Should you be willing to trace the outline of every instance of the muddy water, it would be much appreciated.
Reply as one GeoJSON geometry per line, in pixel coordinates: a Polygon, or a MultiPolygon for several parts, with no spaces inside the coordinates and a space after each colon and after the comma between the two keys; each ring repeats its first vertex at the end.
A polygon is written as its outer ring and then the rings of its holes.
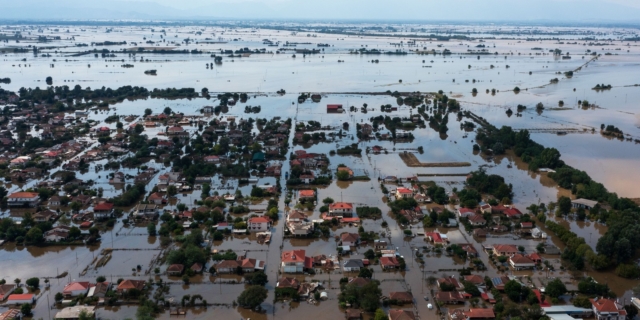
{"type": "MultiPolygon", "coordinates": [[[[143,86],[148,88],[181,87],[208,88],[212,92],[255,92],[246,104],[263,108],[259,115],[246,115],[242,103],[230,108],[226,114],[202,117],[206,121],[227,116],[271,118],[278,116],[300,122],[313,120],[338,129],[348,122],[347,138],[308,146],[294,146],[289,136],[290,150],[325,153],[355,142],[363,149],[379,145],[388,152],[359,156],[329,156],[331,170],[344,163],[360,175],[368,175],[372,181],[336,182],[318,189],[318,199],[330,198],[386,209],[377,178],[392,175],[402,178],[422,174],[421,181],[433,181],[449,190],[464,187],[464,177],[456,176],[484,167],[488,172],[502,175],[514,188],[514,204],[523,211],[531,203],[550,202],[567,193],[545,175],[526,171],[527,165],[511,154],[491,159],[472,153],[474,134],[462,131],[452,116],[446,137],[429,128],[412,130],[413,142],[357,141],[355,126],[377,115],[408,116],[417,112],[403,105],[394,113],[381,113],[380,104],[397,105],[394,97],[362,95],[352,92],[410,91],[443,91],[461,101],[463,109],[472,111],[497,126],[508,125],[518,129],[531,129],[533,139],[546,146],[558,148],[567,163],[588,172],[591,176],[622,196],[639,197],[632,182],[640,178],[637,161],[640,145],[604,138],[598,132],[601,123],[615,125],[635,139],[640,136],[636,102],[640,96],[639,87],[624,87],[638,82],[639,48],[619,41],[603,47],[550,41],[492,40],[485,43],[491,52],[498,51],[498,56],[452,55],[361,56],[347,54],[350,49],[412,50],[424,48],[464,53],[481,43],[476,41],[422,42],[411,48],[403,38],[365,37],[319,34],[314,37],[276,30],[209,27],[170,27],[161,40],[158,27],[117,27],[107,34],[105,27],[69,27],[74,41],[63,31],[44,30],[45,35],[61,35],[62,40],[48,43],[56,48],[42,50],[52,57],[5,53],[0,60],[0,74],[13,80],[1,88],[15,90],[21,87],[45,87],[44,78],[52,75],[55,85],[93,87],[143,86]],[[163,43],[149,47],[205,50],[207,54],[138,54],[135,58],[118,52],[110,61],[90,55],[70,57],[74,52],[101,47],[74,47],[75,43],[107,41],[127,41],[127,45],[106,47],[111,50],[141,46],[148,40],[163,43]],[[205,64],[214,62],[209,53],[242,48],[276,50],[261,43],[263,39],[312,43],[295,48],[316,48],[316,43],[330,43],[323,53],[310,56],[268,53],[239,58],[224,57],[223,63],[207,70],[205,64]],[[408,168],[397,154],[423,146],[424,152],[415,156],[422,162],[469,162],[472,166],[449,168],[408,168]],[[358,107],[368,103],[369,113],[325,114],[328,102],[358,107]],[[591,58],[583,53],[588,50],[619,55],[602,56],[568,78],[559,73],[579,68],[591,58]],[[549,55],[536,55],[533,46],[572,52],[571,61],[549,55]],[[298,92],[325,92],[321,103],[297,103],[298,92]],[[614,89],[598,92],[591,89],[596,83],[612,84],[614,89]],[[583,109],[576,101],[586,99],[600,107],[583,109]],[[517,103],[529,107],[519,118],[515,114],[517,103]],[[540,113],[533,109],[536,103],[543,102],[546,109],[540,113]],[[158,69],[158,76],[143,75],[147,69],[158,69]],[[273,93],[282,88],[289,93],[281,96],[273,93]],[[556,136],[555,131],[570,131],[566,136],[556,136]],[[523,90],[518,94],[508,91],[517,86],[523,90]],[[548,84],[551,78],[559,78],[558,84],[548,84]],[[510,106],[514,112],[510,118],[505,112],[510,106]],[[124,63],[134,64],[134,68],[121,68],[124,63]],[[564,108],[557,109],[559,99],[564,101],[564,108]],[[474,87],[480,92],[475,96],[470,93],[474,87]],[[497,89],[495,96],[484,90],[497,89]],[[187,38],[194,40],[188,44],[180,41],[187,38]],[[141,56],[151,61],[139,62],[141,56]]],[[[190,319],[220,318],[287,319],[320,313],[320,319],[334,319],[343,316],[337,305],[338,279],[346,275],[341,269],[297,278],[323,282],[330,299],[317,304],[273,302],[281,251],[304,248],[308,255],[336,255],[336,237],[343,232],[357,232],[357,226],[336,227],[328,239],[283,239],[283,221],[275,225],[271,244],[257,244],[255,236],[232,236],[214,244],[215,249],[247,250],[249,257],[266,260],[269,295],[260,313],[229,306],[244,288],[244,284],[221,284],[217,278],[197,277],[186,287],[177,279],[158,276],[165,281],[174,281],[169,294],[179,300],[185,294],[202,294],[209,303],[224,305],[188,310],[190,319]]],[[[12,270],[0,276],[8,280],[36,275],[51,277],[66,271],[67,278],[51,280],[51,288],[40,298],[35,311],[38,317],[47,315],[46,302],[70,280],[92,280],[99,275],[146,280],[153,274],[152,263],[161,250],[159,239],[146,236],[146,226],[124,226],[120,223],[103,233],[101,245],[92,247],[70,246],[27,248],[5,244],[0,253],[0,270],[12,270]],[[81,272],[98,256],[103,248],[144,250],[115,250],[109,263],[97,270],[90,268],[81,277],[81,272]]],[[[412,290],[422,319],[436,317],[419,298],[429,292],[423,277],[450,275],[469,262],[427,251],[423,269],[413,258],[416,248],[430,247],[423,238],[405,238],[402,229],[386,215],[382,217],[390,224],[387,231],[380,227],[381,220],[361,222],[366,231],[385,232],[386,239],[407,259],[407,272],[383,272],[375,265],[374,277],[382,281],[382,292],[412,290]]],[[[88,118],[101,122],[110,115],[140,115],[146,107],[159,114],[166,106],[189,115],[199,115],[198,109],[218,102],[201,98],[189,100],[143,99],[118,103],[109,110],[92,112],[88,118]]],[[[476,240],[461,229],[438,229],[454,243],[473,243],[489,270],[480,274],[498,275],[481,249],[483,244],[514,243],[532,252],[541,240],[515,239],[509,235],[476,240]]],[[[106,176],[115,170],[96,170],[96,165],[107,163],[103,160],[92,163],[87,172],[78,173],[78,178],[95,180],[108,198],[121,193],[121,187],[109,185],[106,176]]],[[[606,228],[592,222],[560,221],[594,246],[606,228]]],[[[631,285],[609,273],[588,272],[621,296],[631,285]]],[[[223,182],[216,177],[212,191],[250,193],[251,185],[240,185],[232,178],[223,182]]],[[[135,316],[135,306],[98,309],[101,318],[120,319],[135,316]]],[[[168,209],[181,202],[191,206],[201,195],[197,190],[177,196],[168,209]]],[[[149,185],[148,192],[160,174],[172,168],[151,160],[145,164],[160,171],[149,185]]],[[[477,36],[492,35],[493,29],[478,27],[468,31],[477,36]]],[[[616,29],[593,29],[603,33],[595,37],[604,39],[615,32],[635,32],[616,29]]],[[[151,138],[164,131],[164,127],[144,130],[151,138]]],[[[260,177],[258,184],[275,184],[275,177],[260,177]]],[[[31,43],[1,43],[0,50],[31,43]]],[[[368,247],[361,247],[349,257],[361,258],[368,247]]],[[[120,168],[121,172],[135,176],[137,169],[120,168]]],[[[280,213],[284,219],[284,197],[280,197],[280,213]]],[[[317,209],[307,215],[316,220],[320,214],[317,209]]],[[[516,274],[547,277],[538,273],[520,272],[516,274]]],[[[266,202],[251,205],[255,209],[264,209],[266,202]]],[[[283,172],[289,171],[289,162],[283,162],[283,172]]],[[[567,276],[561,270],[551,276],[567,276]]],[[[198,128],[185,127],[192,134],[198,128]]],[[[16,31],[4,26],[0,31],[16,31]]],[[[116,124],[102,124],[114,129],[116,124]]],[[[167,312],[159,318],[170,318],[167,312]]],[[[467,30],[458,26],[451,30],[467,30]]]]}

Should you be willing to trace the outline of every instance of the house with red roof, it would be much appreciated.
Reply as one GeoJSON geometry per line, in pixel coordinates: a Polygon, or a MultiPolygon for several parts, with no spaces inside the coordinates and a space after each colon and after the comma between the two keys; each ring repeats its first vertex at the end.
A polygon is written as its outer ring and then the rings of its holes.
{"type": "Polygon", "coordinates": [[[627,313],[623,305],[617,301],[612,299],[600,298],[596,297],[596,298],[590,300],[595,317],[596,320],[626,320],[627,313]]]}
{"type": "Polygon", "coordinates": [[[416,317],[413,311],[405,310],[401,310],[391,309],[388,316],[390,320],[414,320],[417,318],[416,317]]]}
{"type": "Polygon", "coordinates": [[[142,280],[124,280],[118,284],[117,287],[116,291],[122,294],[134,289],[139,291],[143,290],[146,284],[146,281],[142,280]]]}
{"type": "Polygon", "coordinates": [[[510,257],[509,256],[509,261],[508,261],[512,268],[516,270],[527,269],[531,269],[535,267],[535,262],[532,261],[532,260],[525,256],[521,254],[515,254],[510,257]]]}
{"type": "Polygon", "coordinates": [[[316,192],[313,190],[307,189],[303,189],[305,190],[299,190],[298,194],[298,198],[302,201],[303,200],[315,200],[316,198],[316,192]]]}
{"type": "Polygon", "coordinates": [[[353,215],[353,211],[354,209],[352,204],[351,203],[341,202],[337,202],[329,205],[329,216],[334,217],[352,217],[353,215]]]}
{"type": "Polygon", "coordinates": [[[359,240],[359,235],[356,233],[342,233],[340,237],[342,245],[345,246],[350,246],[348,247],[356,246],[359,240]]]}
{"type": "Polygon", "coordinates": [[[16,192],[9,195],[7,199],[7,205],[11,207],[26,207],[24,206],[32,207],[36,207],[39,202],[39,194],[35,192],[16,192]]]}
{"type": "Polygon", "coordinates": [[[435,295],[435,300],[442,303],[447,304],[455,304],[462,303],[466,302],[464,297],[460,292],[456,291],[438,291],[435,295]]]}
{"type": "Polygon", "coordinates": [[[445,277],[443,278],[438,278],[437,283],[438,287],[442,289],[442,285],[443,287],[444,285],[453,287],[456,290],[460,291],[464,290],[464,288],[463,284],[459,282],[456,278],[452,277],[445,277]]]}
{"type": "Polygon", "coordinates": [[[542,260],[541,256],[537,253],[533,252],[535,253],[532,253],[524,256],[526,257],[535,263],[538,264],[542,262],[542,260]]]}
{"type": "Polygon", "coordinates": [[[493,309],[491,308],[472,308],[468,311],[463,312],[467,320],[474,320],[479,319],[477,320],[490,319],[495,319],[495,315],[493,309]]]}
{"type": "Polygon", "coordinates": [[[425,235],[428,241],[432,242],[435,245],[439,245],[437,244],[443,245],[446,243],[446,239],[445,241],[442,236],[439,232],[429,232],[425,234],[425,235]]]}
{"type": "Polygon", "coordinates": [[[412,198],[414,193],[413,192],[411,189],[403,187],[397,187],[395,195],[396,199],[405,199],[412,198]]]}
{"type": "Polygon", "coordinates": [[[62,292],[66,297],[74,297],[87,294],[91,285],[89,282],[72,282],[67,285],[64,288],[62,292]]]}
{"type": "Polygon", "coordinates": [[[1,302],[7,299],[8,297],[17,287],[15,284],[2,284],[4,285],[0,285],[0,302],[1,302]]]}
{"type": "Polygon", "coordinates": [[[155,192],[148,196],[148,201],[156,205],[161,205],[167,202],[163,195],[157,192],[155,192]]]}
{"type": "Polygon", "coordinates": [[[467,208],[462,208],[462,207],[457,209],[457,213],[459,218],[468,218],[471,216],[476,215],[475,210],[467,208]]]}
{"type": "Polygon", "coordinates": [[[516,208],[514,207],[510,207],[512,208],[506,208],[508,209],[504,210],[504,214],[508,217],[514,219],[518,218],[518,219],[522,217],[522,212],[516,208]]]}
{"type": "Polygon", "coordinates": [[[267,231],[270,229],[271,225],[271,220],[267,217],[262,216],[258,217],[253,217],[248,219],[247,223],[247,227],[250,232],[260,232],[267,231]]]}
{"type": "Polygon", "coordinates": [[[516,246],[517,245],[498,244],[494,244],[493,247],[494,254],[498,256],[511,256],[518,253],[519,252],[516,246]]]}
{"type": "Polygon", "coordinates": [[[113,212],[114,204],[112,203],[103,202],[95,205],[94,205],[93,209],[94,213],[94,218],[97,219],[104,219],[109,218],[113,216],[113,212]]]}
{"type": "Polygon", "coordinates": [[[341,113],[344,111],[343,108],[342,104],[328,104],[327,107],[327,113],[341,113]]]}
{"type": "Polygon", "coordinates": [[[9,305],[16,305],[31,304],[35,303],[35,295],[33,294],[10,294],[8,298],[6,304],[9,305]]]}
{"type": "Polygon", "coordinates": [[[380,258],[380,264],[383,270],[387,270],[399,268],[400,264],[398,260],[394,257],[386,257],[384,256],[380,258]]]}
{"type": "Polygon", "coordinates": [[[469,223],[473,226],[484,226],[486,223],[487,222],[482,215],[478,214],[474,214],[468,217],[468,219],[469,223]]]}
{"type": "Polygon", "coordinates": [[[302,273],[305,269],[309,269],[313,267],[313,260],[309,257],[306,256],[306,250],[291,250],[289,251],[284,251],[281,256],[281,268],[284,273],[302,273]]]}

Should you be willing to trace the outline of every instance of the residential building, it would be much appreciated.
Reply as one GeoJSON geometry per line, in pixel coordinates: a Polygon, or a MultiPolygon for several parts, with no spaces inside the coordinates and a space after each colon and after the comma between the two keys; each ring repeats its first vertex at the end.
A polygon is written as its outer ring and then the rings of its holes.
{"type": "Polygon", "coordinates": [[[7,299],[8,297],[17,287],[15,284],[2,284],[4,285],[0,285],[0,302],[1,302],[7,299]]]}
{"type": "Polygon", "coordinates": [[[345,261],[343,265],[343,270],[346,272],[356,272],[360,270],[360,269],[365,267],[364,266],[362,259],[350,259],[346,261],[345,261]]]}
{"type": "Polygon", "coordinates": [[[312,259],[306,256],[305,250],[292,250],[288,251],[284,251],[281,256],[281,268],[284,273],[300,273],[304,272],[305,268],[312,268],[312,259]]]}
{"type": "Polygon", "coordinates": [[[342,104],[328,104],[327,107],[327,113],[341,113],[344,111],[343,108],[342,104]]]}
{"type": "Polygon", "coordinates": [[[82,295],[86,295],[88,292],[90,287],[90,283],[88,282],[72,282],[70,283],[64,287],[62,293],[67,297],[74,297],[82,295]]]}
{"type": "Polygon", "coordinates": [[[155,192],[148,196],[148,201],[156,205],[163,205],[166,201],[163,195],[157,192],[155,192]]]}
{"type": "Polygon", "coordinates": [[[403,310],[391,309],[388,316],[390,320],[416,320],[416,318],[415,314],[411,311],[407,310],[403,310]]]}
{"type": "Polygon", "coordinates": [[[0,313],[0,320],[18,320],[23,318],[23,316],[20,310],[18,309],[9,309],[2,313],[0,313]]]}
{"type": "Polygon", "coordinates": [[[87,297],[91,297],[104,298],[109,290],[111,290],[112,284],[113,283],[108,282],[104,281],[106,282],[99,282],[97,283],[93,286],[91,286],[87,294],[87,297]]]}
{"type": "Polygon", "coordinates": [[[94,214],[94,218],[97,219],[107,219],[113,217],[113,207],[114,207],[113,203],[101,202],[103,203],[96,204],[93,208],[94,214]]]}
{"type": "Polygon", "coordinates": [[[7,199],[7,205],[11,207],[36,207],[39,202],[39,194],[34,192],[16,192],[9,195],[7,199]]]}
{"type": "Polygon", "coordinates": [[[435,296],[435,300],[442,303],[447,304],[455,304],[462,303],[466,302],[464,297],[460,292],[456,291],[449,291],[451,292],[443,291],[438,291],[435,296]]]}
{"type": "Polygon", "coordinates": [[[307,200],[315,200],[316,198],[316,194],[314,190],[299,190],[298,195],[298,197],[300,201],[307,200]]]}
{"type": "Polygon", "coordinates": [[[146,282],[147,281],[141,280],[124,280],[118,284],[116,291],[122,294],[127,292],[133,289],[138,290],[143,290],[145,286],[146,282]]]}
{"type": "Polygon", "coordinates": [[[511,256],[519,252],[516,246],[516,245],[495,244],[494,243],[493,248],[494,254],[498,256],[511,256]]]}
{"type": "Polygon", "coordinates": [[[590,300],[595,317],[596,320],[626,320],[627,313],[623,305],[616,300],[596,297],[596,298],[590,300]]]}
{"type": "Polygon", "coordinates": [[[458,217],[461,218],[468,218],[476,214],[474,210],[468,208],[464,208],[460,207],[462,208],[457,209],[458,217]]]}
{"type": "Polygon", "coordinates": [[[137,218],[143,218],[152,219],[156,218],[159,214],[159,209],[158,205],[154,204],[141,204],[137,205],[135,210],[133,214],[137,218]]]}
{"type": "Polygon", "coordinates": [[[267,231],[270,229],[271,225],[271,221],[268,217],[260,216],[261,217],[257,217],[249,218],[247,222],[247,227],[250,232],[260,232],[267,231]]]}
{"type": "Polygon", "coordinates": [[[413,191],[411,191],[411,189],[403,187],[397,187],[395,195],[396,199],[405,199],[412,198],[413,196],[413,191]]]}
{"type": "Polygon", "coordinates": [[[333,217],[352,217],[353,215],[353,205],[350,203],[341,202],[337,202],[329,205],[329,215],[333,217]]]}
{"type": "Polygon", "coordinates": [[[511,267],[517,270],[526,269],[531,269],[535,267],[535,262],[523,255],[519,254],[515,254],[510,257],[509,258],[509,263],[511,267]]]}
{"type": "Polygon", "coordinates": [[[10,294],[8,298],[6,304],[9,305],[16,305],[31,304],[35,303],[35,295],[33,294],[10,294]]]}
{"type": "Polygon", "coordinates": [[[482,215],[478,214],[474,214],[468,217],[468,219],[469,223],[473,226],[484,226],[486,223],[486,221],[482,215]]]}
{"type": "Polygon", "coordinates": [[[395,300],[397,303],[402,304],[409,304],[413,303],[413,297],[411,292],[406,291],[402,291],[400,292],[390,292],[389,295],[389,299],[391,300],[395,300]]]}
{"type": "Polygon", "coordinates": [[[343,246],[347,246],[351,247],[357,245],[359,241],[359,235],[355,233],[342,233],[340,237],[341,237],[341,242],[343,246]]]}
{"type": "Polygon", "coordinates": [[[464,288],[463,284],[459,282],[456,278],[452,277],[445,277],[437,280],[437,284],[440,289],[441,287],[445,285],[450,286],[454,288],[459,291],[464,290],[464,288]]]}
{"type": "Polygon", "coordinates": [[[166,271],[168,276],[181,276],[184,270],[184,265],[180,264],[173,264],[169,266],[166,271]]]}
{"type": "Polygon", "coordinates": [[[395,269],[400,267],[400,264],[398,260],[394,257],[388,257],[382,256],[379,261],[381,266],[383,270],[395,269]]]}
{"type": "Polygon", "coordinates": [[[81,318],[81,314],[85,314],[89,318],[93,319],[95,314],[95,306],[74,306],[72,307],[67,307],[62,309],[61,311],[57,312],[54,318],[62,320],[76,320],[81,318]]]}
{"type": "Polygon", "coordinates": [[[596,206],[598,203],[597,201],[580,198],[571,201],[572,207],[576,209],[583,208],[581,209],[589,210],[596,206]]]}

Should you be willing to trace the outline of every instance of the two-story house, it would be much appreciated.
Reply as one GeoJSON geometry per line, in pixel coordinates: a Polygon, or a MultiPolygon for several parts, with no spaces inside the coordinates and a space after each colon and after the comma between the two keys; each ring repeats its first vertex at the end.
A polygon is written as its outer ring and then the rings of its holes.
{"type": "Polygon", "coordinates": [[[269,218],[265,217],[261,216],[263,217],[255,217],[248,219],[247,224],[248,230],[251,232],[261,232],[268,231],[271,226],[271,221],[269,218]]]}
{"type": "Polygon", "coordinates": [[[289,251],[284,251],[281,256],[281,268],[284,273],[302,273],[305,269],[312,268],[312,260],[310,257],[306,257],[306,253],[305,250],[291,250],[289,251]]]}

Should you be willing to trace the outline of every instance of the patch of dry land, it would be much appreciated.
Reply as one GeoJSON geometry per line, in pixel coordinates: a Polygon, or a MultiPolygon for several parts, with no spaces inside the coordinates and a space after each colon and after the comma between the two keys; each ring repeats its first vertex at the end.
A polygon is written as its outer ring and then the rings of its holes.
{"type": "Polygon", "coordinates": [[[471,166],[470,162],[439,162],[423,163],[419,161],[413,153],[399,153],[400,157],[408,167],[464,167],[471,166]]]}

